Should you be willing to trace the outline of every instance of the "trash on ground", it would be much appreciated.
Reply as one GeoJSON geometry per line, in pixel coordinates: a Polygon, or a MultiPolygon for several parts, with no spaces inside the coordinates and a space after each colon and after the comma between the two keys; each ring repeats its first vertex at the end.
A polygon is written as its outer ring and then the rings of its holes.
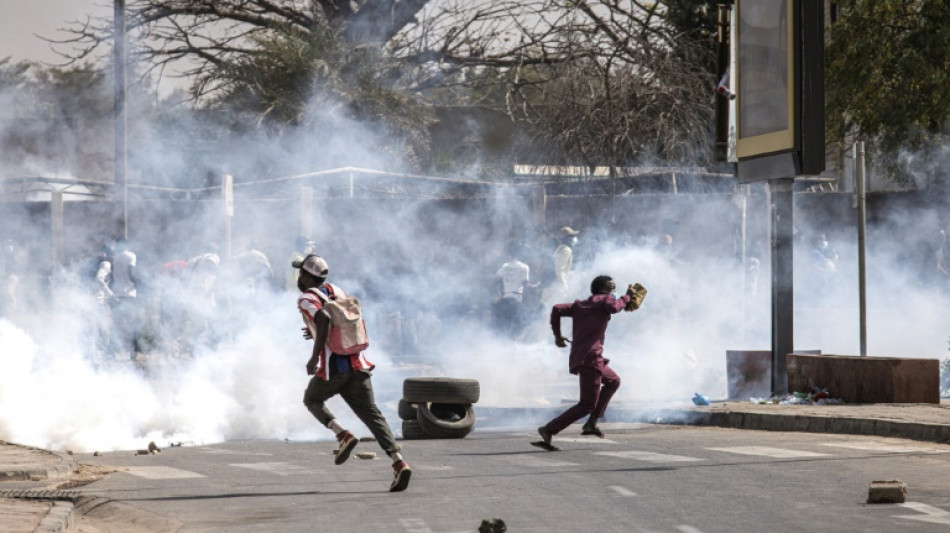
{"type": "Polygon", "coordinates": [[[694,397],[692,399],[693,403],[698,406],[706,406],[710,405],[710,401],[708,397],[699,393],[695,393],[694,397]]]}
{"type": "Polygon", "coordinates": [[[375,452],[358,452],[354,455],[360,459],[369,460],[369,459],[373,459],[377,456],[375,452]]]}
{"type": "Polygon", "coordinates": [[[841,404],[846,403],[841,399],[831,398],[827,388],[814,387],[810,392],[797,392],[781,397],[772,397],[766,398],[754,397],[750,398],[751,402],[757,404],[807,405],[828,405],[841,404]]]}

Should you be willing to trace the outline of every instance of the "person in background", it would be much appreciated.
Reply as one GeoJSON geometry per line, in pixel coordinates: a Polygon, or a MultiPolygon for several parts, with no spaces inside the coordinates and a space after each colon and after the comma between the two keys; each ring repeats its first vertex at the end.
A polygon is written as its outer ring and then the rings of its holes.
{"type": "Polygon", "coordinates": [[[137,288],[138,280],[136,272],[137,256],[131,249],[127,240],[121,238],[117,243],[116,248],[117,252],[112,256],[112,287],[113,298],[112,320],[116,331],[118,348],[120,357],[125,350],[129,350],[129,360],[137,359],[139,346],[138,341],[142,312],[139,306],[137,288]]]}
{"type": "MultiPolygon", "coordinates": [[[[295,239],[294,248],[290,258],[290,264],[301,260],[308,255],[315,252],[315,243],[306,236],[300,235],[295,239]]],[[[297,282],[299,270],[289,267],[286,273],[286,289],[290,291],[295,291],[298,289],[297,282]]]]}
{"type": "Polygon", "coordinates": [[[556,346],[563,349],[570,341],[569,372],[579,376],[580,394],[579,402],[537,430],[546,445],[550,446],[552,437],[581,418],[590,416],[582,429],[582,434],[604,437],[596,422],[603,417],[612,397],[621,384],[619,376],[608,366],[609,360],[602,355],[606,331],[611,316],[623,310],[636,295],[631,286],[624,295],[617,297],[612,293],[616,290],[616,284],[610,276],[600,275],[593,279],[590,286],[591,295],[588,299],[554,305],[551,311],[550,320],[556,346]],[[561,317],[572,317],[573,342],[562,335],[561,317]]]}
{"type": "Polygon", "coordinates": [[[517,243],[513,242],[508,245],[508,259],[496,272],[496,277],[500,278],[502,287],[501,296],[494,304],[492,310],[493,324],[497,330],[513,334],[519,332],[524,325],[526,310],[523,302],[524,288],[531,284],[530,275],[530,267],[519,259],[521,248],[517,243]]]}
{"type": "Polygon", "coordinates": [[[236,255],[233,260],[233,266],[237,275],[237,282],[241,290],[246,290],[253,293],[271,288],[274,274],[271,264],[267,255],[251,243],[246,250],[236,255]]]}
{"type": "Polygon", "coordinates": [[[814,271],[818,273],[820,281],[823,286],[827,286],[831,284],[837,272],[838,253],[829,246],[829,241],[824,233],[819,233],[814,236],[812,240],[812,247],[810,252],[811,266],[814,271]]]}
{"type": "Polygon", "coordinates": [[[17,296],[19,281],[19,269],[16,245],[12,238],[4,241],[0,255],[0,317],[10,317],[18,308],[17,296]]]}
{"type": "Polygon", "coordinates": [[[312,376],[304,395],[304,404],[316,419],[335,434],[339,445],[334,462],[339,465],[345,462],[358,442],[357,438],[345,428],[327,407],[325,402],[334,396],[339,395],[374,435],[378,444],[393,461],[394,478],[390,486],[390,492],[404,491],[408,486],[412,470],[403,457],[387,422],[376,405],[370,372],[376,367],[361,352],[351,355],[333,354],[327,343],[330,326],[330,318],[324,307],[324,298],[330,300],[346,297],[346,293],[339,287],[326,283],[329,271],[326,261],[317,255],[310,254],[300,260],[292,262],[292,267],[299,270],[298,287],[301,294],[296,303],[304,321],[304,339],[313,340],[311,356],[306,365],[307,374],[312,376]]]}
{"type": "Polygon", "coordinates": [[[580,232],[568,226],[564,226],[559,230],[558,239],[558,244],[553,253],[553,279],[547,288],[542,298],[545,302],[555,301],[565,298],[568,294],[570,277],[573,269],[574,254],[572,249],[578,244],[578,236],[580,232]]]}

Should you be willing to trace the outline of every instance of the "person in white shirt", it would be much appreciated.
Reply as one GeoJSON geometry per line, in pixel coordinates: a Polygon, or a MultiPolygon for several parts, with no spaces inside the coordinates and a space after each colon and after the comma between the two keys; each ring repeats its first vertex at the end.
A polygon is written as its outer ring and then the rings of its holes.
{"type": "Polygon", "coordinates": [[[120,240],[118,246],[119,251],[112,257],[112,291],[116,298],[137,298],[136,276],[135,272],[136,268],[137,256],[130,250],[127,241],[120,240]]]}
{"type": "Polygon", "coordinates": [[[502,287],[501,296],[494,304],[492,308],[492,320],[495,330],[512,335],[521,331],[525,322],[527,313],[523,299],[525,286],[530,285],[530,267],[519,259],[521,248],[517,243],[510,243],[508,251],[508,259],[496,272],[496,277],[500,278],[502,287]]]}
{"type": "Polygon", "coordinates": [[[121,357],[127,348],[129,351],[129,360],[137,360],[139,345],[139,332],[141,325],[141,312],[137,299],[137,283],[136,270],[137,256],[130,248],[128,242],[123,239],[117,243],[118,252],[112,256],[112,283],[111,290],[114,296],[113,302],[112,317],[116,332],[118,349],[117,356],[121,357]]]}

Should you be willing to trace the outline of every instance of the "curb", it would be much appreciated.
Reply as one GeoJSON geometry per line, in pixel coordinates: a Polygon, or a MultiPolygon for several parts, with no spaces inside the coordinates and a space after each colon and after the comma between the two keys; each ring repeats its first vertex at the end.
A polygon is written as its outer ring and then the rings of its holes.
{"type": "Polygon", "coordinates": [[[73,526],[73,515],[74,505],[72,502],[60,501],[54,501],[53,506],[35,529],[33,533],[65,533],[69,528],[73,526]]]}
{"type": "MultiPolygon", "coordinates": [[[[673,408],[643,409],[617,408],[611,409],[605,422],[642,423],[648,424],[708,426],[748,430],[849,434],[901,438],[945,444],[950,443],[950,424],[933,424],[869,418],[849,418],[793,414],[738,412],[713,412],[673,408]]],[[[527,418],[540,424],[562,412],[566,407],[521,408],[480,407],[477,412],[482,427],[493,428],[520,427],[527,418]]]]}
{"type": "Polygon", "coordinates": [[[730,412],[720,413],[697,413],[693,424],[749,430],[790,431],[867,435],[902,438],[940,443],[950,443],[950,425],[940,424],[929,424],[876,419],[836,418],[815,416],[730,412]]]}
{"type": "Polygon", "coordinates": [[[49,451],[47,452],[60,457],[60,463],[52,466],[27,468],[19,468],[0,471],[0,482],[7,481],[54,480],[61,479],[70,475],[78,470],[78,462],[72,456],[57,452],[49,451]]]}

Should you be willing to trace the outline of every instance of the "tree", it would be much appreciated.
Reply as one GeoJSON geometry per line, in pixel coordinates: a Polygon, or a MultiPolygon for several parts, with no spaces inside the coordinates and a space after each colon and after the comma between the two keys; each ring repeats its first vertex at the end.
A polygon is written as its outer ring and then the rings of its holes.
{"type": "Polygon", "coordinates": [[[856,138],[865,139],[878,155],[877,162],[899,181],[904,181],[916,170],[912,166],[929,158],[900,159],[899,154],[905,150],[911,152],[930,152],[946,142],[950,117],[950,42],[946,37],[950,31],[950,12],[942,0],[844,0],[839,2],[840,16],[832,28],[827,50],[827,139],[843,150],[856,138]]]}
{"type": "MultiPolygon", "coordinates": [[[[337,2],[333,0],[140,0],[129,3],[130,34],[137,36],[138,54],[153,72],[162,72],[187,58],[184,74],[193,78],[193,97],[200,101],[255,110],[259,124],[298,124],[315,116],[313,108],[338,108],[348,118],[383,125],[405,145],[410,156],[423,160],[425,112],[418,103],[480,103],[505,112],[545,145],[557,147],[548,155],[597,164],[621,165],[651,157],[685,159],[699,153],[711,128],[712,78],[702,67],[710,61],[693,36],[678,30],[664,18],[668,3],[612,0],[500,0],[491,2],[403,0],[337,2]],[[580,122],[563,118],[594,118],[580,122]]],[[[73,27],[79,57],[87,56],[111,35],[111,20],[91,20],[73,27]]]]}

